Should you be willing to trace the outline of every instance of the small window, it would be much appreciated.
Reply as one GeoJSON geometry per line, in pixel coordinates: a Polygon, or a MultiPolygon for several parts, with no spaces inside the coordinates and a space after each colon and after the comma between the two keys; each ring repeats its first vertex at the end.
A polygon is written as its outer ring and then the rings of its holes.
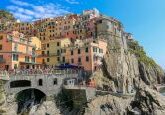
{"type": "Polygon", "coordinates": [[[0,50],[2,50],[2,45],[0,45],[0,50]]]}
{"type": "Polygon", "coordinates": [[[89,57],[87,55],[86,57],[86,61],[88,62],[89,61],[89,57]]]}
{"type": "Polygon", "coordinates": [[[63,57],[63,63],[65,63],[65,57],[63,57]]]}
{"type": "Polygon", "coordinates": [[[49,51],[47,51],[47,55],[49,56],[49,51]]]}
{"type": "Polygon", "coordinates": [[[86,53],[88,53],[88,46],[85,50],[86,53]]]}
{"type": "Polygon", "coordinates": [[[71,59],[71,63],[74,63],[74,59],[71,59]]]}
{"type": "MultiPolygon", "coordinates": [[[[19,58],[17,54],[13,54],[13,61],[18,61],[18,57],[19,58]]],[[[28,56],[25,56],[25,60],[27,63],[28,59],[28,56]]]]}
{"type": "Polygon", "coordinates": [[[49,44],[47,44],[47,48],[49,48],[49,44]]]}
{"type": "Polygon", "coordinates": [[[78,62],[80,63],[81,62],[81,58],[78,58],[78,62]]]}
{"type": "Polygon", "coordinates": [[[53,85],[57,85],[58,83],[57,78],[54,78],[53,85]]]}
{"type": "Polygon", "coordinates": [[[0,55],[0,60],[3,60],[3,55],[0,55]]]}
{"type": "Polygon", "coordinates": [[[57,55],[60,55],[60,50],[57,50],[57,55]]]}
{"type": "Polygon", "coordinates": [[[103,53],[103,49],[99,49],[99,53],[103,53]]]}
{"type": "Polygon", "coordinates": [[[40,87],[41,85],[42,87],[43,83],[42,79],[39,79],[38,84],[40,87]]]}
{"type": "Polygon", "coordinates": [[[97,48],[95,47],[93,47],[93,52],[97,52],[97,48]]]}
{"type": "Polygon", "coordinates": [[[60,57],[57,57],[57,61],[59,62],[60,61],[60,57]]]}
{"type": "Polygon", "coordinates": [[[42,62],[45,63],[45,59],[43,59],[42,62]]]}
{"type": "Polygon", "coordinates": [[[51,59],[47,58],[47,62],[51,61],[49,60],[51,59]]]}
{"type": "Polygon", "coordinates": [[[73,55],[73,50],[71,50],[71,55],[73,55]]]}
{"type": "Polygon", "coordinates": [[[78,54],[82,53],[81,52],[80,48],[79,50],[78,48],[78,54]]]}
{"type": "Polygon", "coordinates": [[[3,38],[3,36],[0,36],[0,40],[4,39],[3,38]]]}
{"type": "Polygon", "coordinates": [[[60,46],[60,44],[61,43],[57,42],[57,46],[60,46]]]}

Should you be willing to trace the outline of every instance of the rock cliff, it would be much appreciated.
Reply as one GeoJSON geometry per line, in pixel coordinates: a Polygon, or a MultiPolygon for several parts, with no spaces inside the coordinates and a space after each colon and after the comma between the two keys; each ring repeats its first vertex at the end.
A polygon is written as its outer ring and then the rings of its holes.
{"type": "Polygon", "coordinates": [[[116,91],[124,93],[128,93],[131,91],[135,90],[139,83],[142,81],[147,85],[151,87],[154,85],[164,83],[165,75],[165,74],[162,68],[155,63],[154,60],[148,57],[145,52],[141,46],[139,46],[138,42],[134,40],[130,40],[125,38],[115,37],[108,37],[107,40],[108,46],[108,50],[106,55],[103,60],[103,65],[101,70],[98,70],[97,74],[93,74],[92,77],[97,81],[98,87],[102,87],[109,84],[109,88],[113,90],[114,91],[116,91]],[[102,82],[102,86],[99,85],[101,85],[100,83],[102,82]]]}
{"type": "Polygon", "coordinates": [[[164,104],[165,99],[162,95],[155,91],[147,87],[144,87],[137,90],[135,97],[118,97],[110,95],[101,96],[97,97],[94,100],[87,104],[87,109],[86,107],[84,115],[164,115],[165,113],[165,102],[164,104]]]}
{"type": "Polygon", "coordinates": [[[114,114],[122,114],[139,115],[143,114],[148,115],[152,114],[155,115],[164,115],[165,109],[165,104],[163,100],[165,99],[159,92],[152,90],[158,84],[164,84],[165,74],[162,68],[154,62],[154,60],[148,57],[142,47],[138,43],[138,42],[132,39],[129,39],[117,37],[107,37],[108,49],[107,53],[103,60],[103,65],[101,69],[94,73],[91,77],[95,79],[97,84],[97,87],[106,90],[114,92],[119,92],[125,94],[131,94],[135,93],[135,96],[126,98],[120,97],[115,97],[111,95],[100,96],[95,99],[89,103],[86,109],[85,115],[100,115],[114,114]]]}

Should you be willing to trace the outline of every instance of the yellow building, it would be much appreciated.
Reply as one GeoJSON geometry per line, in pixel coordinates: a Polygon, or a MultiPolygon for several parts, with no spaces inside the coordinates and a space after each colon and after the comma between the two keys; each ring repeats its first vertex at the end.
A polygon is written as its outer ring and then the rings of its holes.
{"type": "Polygon", "coordinates": [[[70,39],[68,38],[60,38],[62,39],[58,39],[50,40],[46,42],[42,43],[42,56],[41,54],[42,59],[42,63],[48,65],[58,65],[60,62],[60,57],[62,52],[66,52],[64,51],[62,51],[61,48],[69,46],[71,43],[70,39]]]}
{"type": "Polygon", "coordinates": [[[35,59],[37,66],[38,64],[38,66],[42,64],[42,57],[40,56],[42,51],[41,48],[41,42],[39,38],[35,37],[33,37],[29,38],[32,40],[30,40],[33,46],[35,46],[35,54],[31,55],[37,59],[35,59]]]}

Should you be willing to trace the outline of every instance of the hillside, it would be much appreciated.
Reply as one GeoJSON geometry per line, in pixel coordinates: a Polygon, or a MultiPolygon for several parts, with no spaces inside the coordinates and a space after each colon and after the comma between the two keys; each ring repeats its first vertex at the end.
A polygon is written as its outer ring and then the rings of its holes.
{"type": "Polygon", "coordinates": [[[9,20],[15,20],[14,16],[12,15],[14,14],[9,13],[9,12],[4,10],[0,10],[0,19],[9,20]]]}

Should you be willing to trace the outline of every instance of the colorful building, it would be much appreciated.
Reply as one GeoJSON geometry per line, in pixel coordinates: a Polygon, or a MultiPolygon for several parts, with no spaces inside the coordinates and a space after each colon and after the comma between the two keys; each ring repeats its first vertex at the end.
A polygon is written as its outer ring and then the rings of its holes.
{"type": "Polygon", "coordinates": [[[56,65],[65,64],[67,63],[79,66],[84,68],[84,70],[91,72],[95,71],[102,63],[103,56],[106,54],[107,45],[106,41],[101,39],[99,40],[95,39],[97,40],[92,39],[80,40],[77,39],[75,42],[70,42],[72,41],[68,38],[64,38],[62,39],[57,39],[51,40],[47,42],[42,43],[42,51],[43,63],[46,65],[52,66],[56,65]]]}
{"type": "Polygon", "coordinates": [[[72,65],[77,65],[84,68],[84,70],[89,72],[93,72],[102,65],[102,60],[105,54],[106,54],[107,48],[107,44],[105,40],[99,39],[101,40],[93,39],[87,39],[85,40],[76,40],[76,42],[75,43],[70,45],[71,46],[61,48],[61,51],[65,51],[61,54],[60,62],[65,63],[74,64],[72,65]]]}
{"type": "Polygon", "coordinates": [[[60,50],[62,49],[60,48],[68,46],[70,43],[71,45],[71,42],[69,38],[63,38],[59,39],[49,40],[46,42],[42,43],[42,51],[41,56],[43,61],[42,62],[43,64],[53,66],[53,65],[57,65],[61,63],[60,61],[61,53],[64,52],[60,50]]]}
{"type": "Polygon", "coordinates": [[[13,31],[9,33],[0,33],[0,69],[5,69],[7,70],[19,68],[34,68],[37,63],[36,64],[36,60],[35,49],[39,46],[38,43],[40,42],[37,42],[33,44],[32,43],[33,38],[25,38],[25,36],[23,34],[16,31],[13,31]]]}

